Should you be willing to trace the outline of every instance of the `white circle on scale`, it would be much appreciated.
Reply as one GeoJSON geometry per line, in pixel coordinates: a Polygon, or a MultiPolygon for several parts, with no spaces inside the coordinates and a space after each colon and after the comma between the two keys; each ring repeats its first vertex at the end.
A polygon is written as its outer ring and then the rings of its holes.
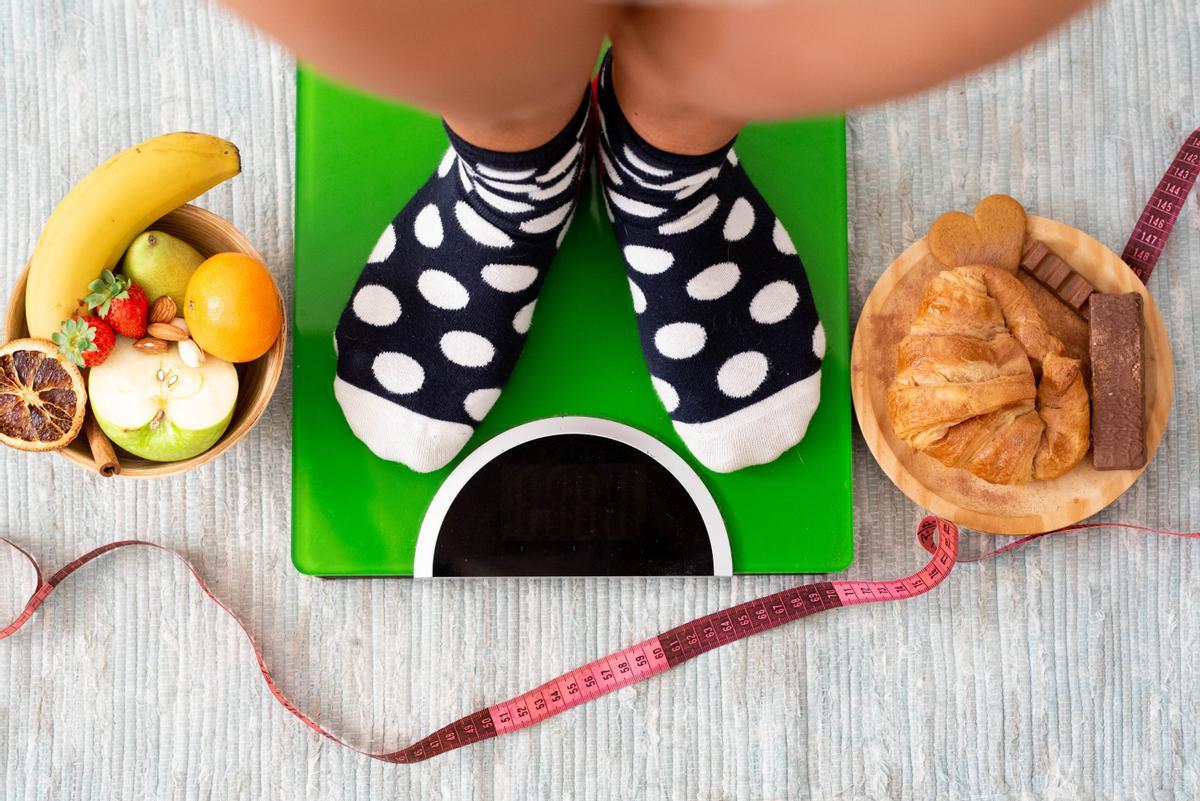
{"type": "Polygon", "coordinates": [[[657,439],[639,430],[614,421],[584,416],[565,416],[537,420],[506,430],[481,445],[465,457],[443,482],[431,501],[422,521],[414,553],[413,576],[431,578],[437,539],[451,505],[468,482],[483,468],[502,454],[526,442],[552,436],[578,434],[596,436],[626,444],[647,455],[664,467],[685,490],[704,522],[712,553],[714,576],[732,576],[732,558],[727,528],[713,497],[698,474],[674,451],[657,439]]]}

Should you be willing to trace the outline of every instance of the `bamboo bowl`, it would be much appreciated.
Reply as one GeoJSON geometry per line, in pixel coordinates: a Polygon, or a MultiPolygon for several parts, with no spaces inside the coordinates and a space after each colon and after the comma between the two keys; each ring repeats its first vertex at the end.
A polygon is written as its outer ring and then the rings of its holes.
{"type": "MultiPolygon", "coordinates": [[[[157,462],[143,459],[116,448],[121,467],[119,475],[142,478],[162,477],[182,473],[210,462],[229,449],[252,429],[266,409],[276,388],[285,361],[287,323],[286,308],[280,300],[284,318],[278,338],[266,354],[252,362],[235,365],[239,378],[238,398],[230,424],[216,444],[203,453],[189,459],[170,462],[157,462]]],[[[244,235],[225,219],[207,210],[188,204],[170,212],[150,226],[186,241],[205,257],[221,252],[240,252],[262,261],[262,257],[244,235]]],[[[28,264],[18,277],[8,304],[5,332],[6,340],[28,336],[24,304],[28,264]]],[[[58,453],[70,461],[95,473],[98,469],[85,435],[81,433],[70,445],[58,453]]]]}

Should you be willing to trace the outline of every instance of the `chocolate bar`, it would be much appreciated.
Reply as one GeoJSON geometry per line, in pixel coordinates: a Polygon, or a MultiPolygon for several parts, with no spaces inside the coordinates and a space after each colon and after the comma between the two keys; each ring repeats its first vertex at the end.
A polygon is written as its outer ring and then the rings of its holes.
{"type": "Polygon", "coordinates": [[[1094,293],[1090,300],[1090,347],[1093,413],[1092,417],[1093,463],[1097,470],[1140,469],[1147,461],[1145,434],[1145,361],[1143,331],[1143,301],[1138,293],[1114,294],[1094,293]]]}
{"type": "Polygon", "coordinates": [[[1022,258],[1021,267],[1075,312],[1085,319],[1089,318],[1088,300],[1096,290],[1089,281],[1041,242],[1035,242],[1022,258]]]}

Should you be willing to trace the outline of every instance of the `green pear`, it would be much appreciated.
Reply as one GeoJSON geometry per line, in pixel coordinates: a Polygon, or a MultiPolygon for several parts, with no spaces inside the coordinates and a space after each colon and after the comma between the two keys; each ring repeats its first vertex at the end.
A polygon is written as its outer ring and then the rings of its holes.
{"type": "Polygon", "coordinates": [[[198,455],[214,445],[229,425],[237,401],[238,377],[234,366],[209,354],[198,367],[191,367],[183,362],[175,345],[163,354],[146,354],[134,349],[132,340],[120,337],[106,361],[90,369],[88,380],[88,393],[93,414],[100,427],[116,445],[137,456],[154,461],[176,461],[198,455]]]}
{"type": "Polygon", "coordinates": [[[143,289],[151,302],[160,297],[171,296],[179,309],[183,309],[186,289],[191,276],[204,260],[203,256],[189,244],[180,239],[160,231],[146,231],[137,237],[125,253],[122,264],[122,272],[143,289]]]}

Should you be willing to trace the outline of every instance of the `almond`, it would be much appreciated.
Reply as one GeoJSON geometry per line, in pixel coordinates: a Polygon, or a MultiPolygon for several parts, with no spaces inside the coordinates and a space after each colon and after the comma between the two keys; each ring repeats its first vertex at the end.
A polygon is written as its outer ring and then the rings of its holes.
{"type": "Polygon", "coordinates": [[[177,305],[173,299],[169,296],[162,296],[155,300],[150,307],[148,314],[148,323],[169,323],[175,318],[177,311],[177,305]]]}
{"type": "Polygon", "coordinates": [[[173,324],[165,322],[152,322],[147,327],[147,332],[152,337],[173,342],[178,342],[188,338],[187,333],[173,324]]]}
{"type": "Polygon", "coordinates": [[[169,346],[166,341],[152,337],[146,337],[135,342],[133,346],[136,350],[146,354],[159,354],[165,352],[169,346]]]}
{"type": "Polygon", "coordinates": [[[178,349],[180,358],[187,366],[196,368],[203,364],[205,360],[205,354],[193,340],[189,339],[185,339],[178,343],[178,349]]]}

